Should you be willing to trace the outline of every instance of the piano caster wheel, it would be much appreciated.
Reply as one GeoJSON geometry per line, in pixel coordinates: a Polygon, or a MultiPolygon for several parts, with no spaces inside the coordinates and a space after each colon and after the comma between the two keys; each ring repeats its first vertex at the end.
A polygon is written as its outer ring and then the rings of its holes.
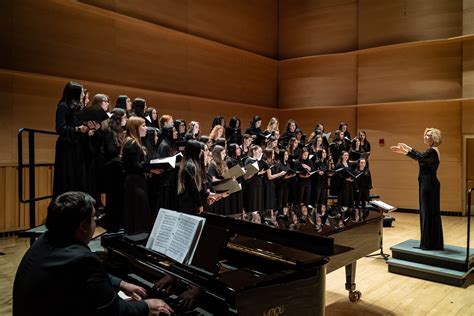
{"type": "Polygon", "coordinates": [[[360,300],[361,296],[362,295],[360,291],[356,290],[354,291],[350,291],[349,294],[349,298],[351,302],[358,302],[360,300]]]}

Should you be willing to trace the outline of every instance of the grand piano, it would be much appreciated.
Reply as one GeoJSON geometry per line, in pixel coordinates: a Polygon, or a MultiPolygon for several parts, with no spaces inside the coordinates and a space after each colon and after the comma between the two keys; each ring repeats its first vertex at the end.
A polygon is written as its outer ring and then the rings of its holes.
{"type": "Polygon", "coordinates": [[[102,245],[106,251],[104,262],[110,272],[126,280],[144,286],[152,297],[162,298],[174,308],[176,315],[257,315],[274,316],[282,314],[287,315],[324,315],[325,307],[325,275],[344,266],[346,270],[346,285],[351,301],[357,301],[360,297],[360,292],[355,289],[355,269],[357,260],[380,249],[381,245],[383,215],[378,211],[373,209],[356,222],[349,219],[343,227],[337,229],[339,218],[327,219],[328,224],[317,230],[309,220],[289,229],[276,225],[266,225],[235,218],[205,213],[206,223],[193,260],[189,265],[181,264],[145,247],[146,240],[134,240],[123,234],[107,234],[102,237],[102,245]]]}

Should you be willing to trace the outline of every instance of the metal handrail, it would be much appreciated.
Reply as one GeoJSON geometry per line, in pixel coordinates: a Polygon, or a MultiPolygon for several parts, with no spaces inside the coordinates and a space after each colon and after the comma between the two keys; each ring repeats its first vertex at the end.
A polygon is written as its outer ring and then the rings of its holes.
{"type": "Polygon", "coordinates": [[[467,212],[467,240],[466,259],[466,271],[470,270],[469,269],[470,259],[469,250],[470,252],[470,235],[471,207],[471,196],[474,189],[474,187],[472,187],[467,190],[467,201],[468,205],[467,212]]]}
{"type": "Polygon", "coordinates": [[[35,182],[36,182],[35,175],[35,167],[42,166],[54,166],[54,163],[47,163],[35,164],[35,134],[57,135],[56,132],[25,128],[20,128],[18,132],[18,191],[20,203],[29,203],[30,227],[36,227],[35,219],[36,207],[35,202],[38,201],[48,199],[52,197],[52,195],[46,196],[36,197],[35,182]],[[29,168],[29,198],[24,200],[23,184],[23,168],[29,168]],[[23,161],[23,132],[28,132],[28,162],[26,165],[23,161]]]}

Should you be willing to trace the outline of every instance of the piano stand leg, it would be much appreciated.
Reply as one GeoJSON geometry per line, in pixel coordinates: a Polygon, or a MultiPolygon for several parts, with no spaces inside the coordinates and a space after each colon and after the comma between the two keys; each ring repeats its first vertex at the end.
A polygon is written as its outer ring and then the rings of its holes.
{"type": "Polygon", "coordinates": [[[356,271],[356,261],[355,261],[350,264],[345,266],[346,274],[346,282],[345,286],[347,291],[349,291],[349,298],[351,302],[357,302],[360,300],[361,296],[361,292],[357,290],[356,289],[355,279],[356,271]]]}

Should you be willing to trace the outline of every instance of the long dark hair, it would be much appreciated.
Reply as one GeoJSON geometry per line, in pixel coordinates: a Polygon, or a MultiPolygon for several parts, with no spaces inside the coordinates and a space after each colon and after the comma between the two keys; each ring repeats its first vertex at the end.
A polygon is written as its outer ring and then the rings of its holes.
{"type": "Polygon", "coordinates": [[[155,139],[156,139],[158,133],[158,129],[154,127],[149,127],[148,126],[146,135],[143,140],[143,144],[147,150],[147,159],[150,160],[154,159],[159,158],[158,153],[158,149],[156,145],[155,139]]]}
{"type": "Polygon", "coordinates": [[[183,157],[178,174],[178,181],[177,190],[178,194],[185,192],[185,182],[184,180],[185,176],[185,168],[192,169],[194,172],[193,178],[196,182],[196,186],[199,192],[202,190],[204,181],[203,170],[205,169],[203,165],[201,157],[201,153],[203,148],[203,144],[195,140],[188,140],[186,143],[183,155],[183,157]]]}
{"type": "Polygon", "coordinates": [[[126,95],[119,95],[116,101],[115,108],[120,108],[126,111],[127,111],[126,101],[128,98],[128,96],[126,95]]]}
{"type": "Polygon", "coordinates": [[[160,140],[157,142],[159,143],[158,150],[158,155],[160,158],[164,158],[169,157],[175,155],[176,151],[176,143],[174,139],[173,138],[174,126],[170,126],[168,127],[163,127],[161,130],[160,140]]]}
{"type": "Polygon", "coordinates": [[[62,98],[61,97],[60,103],[64,102],[70,109],[74,111],[78,111],[82,109],[81,96],[83,87],[82,85],[78,83],[73,81],[69,81],[64,88],[62,98]]]}
{"type": "Polygon", "coordinates": [[[140,98],[135,98],[132,104],[133,111],[136,115],[144,117],[145,116],[144,111],[146,103],[146,102],[144,99],[140,98]]]}
{"type": "Polygon", "coordinates": [[[262,118],[261,117],[257,115],[258,116],[254,116],[250,122],[250,127],[252,128],[256,128],[256,122],[261,121],[262,121],[262,118]]]}
{"type": "Polygon", "coordinates": [[[122,145],[124,137],[125,137],[123,128],[121,125],[122,118],[126,115],[126,111],[121,108],[115,108],[111,111],[112,115],[109,119],[108,119],[102,122],[102,129],[107,131],[107,130],[111,132],[112,133],[115,145],[120,147],[122,145]]]}
{"type": "Polygon", "coordinates": [[[239,148],[238,144],[234,143],[232,143],[227,146],[227,156],[231,157],[232,158],[237,158],[236,153],[238,146],[239,148]]]}
{"type": "Polygon", "coordinates": [[[212,124],[211,131],[216,125],[220,125],[224,128],[225,128],[225,124],[223,126],[222,121],[223,119],[225,123],[225,119],[222,115],[219,115],[217,116],[213,119],[212,124]]]}

